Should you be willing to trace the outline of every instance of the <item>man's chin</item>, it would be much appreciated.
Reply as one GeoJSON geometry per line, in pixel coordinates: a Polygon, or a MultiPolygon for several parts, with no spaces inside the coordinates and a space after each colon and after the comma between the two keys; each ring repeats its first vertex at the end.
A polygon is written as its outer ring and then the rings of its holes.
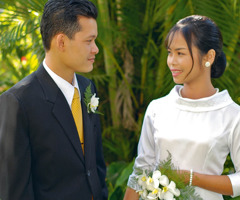
{"type": "Polygon", "coordinates": [[[82,69],[81,69],[77,72],[81,73],[88,73],[92,71],[93,69],[93,65],[90,66],[86,68],[82,69]]]}

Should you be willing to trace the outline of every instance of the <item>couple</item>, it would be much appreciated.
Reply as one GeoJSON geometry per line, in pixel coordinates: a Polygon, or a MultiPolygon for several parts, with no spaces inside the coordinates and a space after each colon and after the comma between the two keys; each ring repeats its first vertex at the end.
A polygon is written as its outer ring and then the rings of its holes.
{"type": "MultiPolygon", "coordinates": [[[[99,116],[93,111],[88,113],[88,109],[84,102],[86,88],[90,88],[92,94],[96,93],[96,88],[90,80],[75,74],[75,72],[90,72],[93,67],[94,58],[98,51],[95,41],[97,34],[97,9],[89,0],[49,0],[45,6],[41,22],[41,33],[46,55],[38,70],[0,96],[0,200],[107,200],[107,189],[105,181],[106,171],[102,149],[99,116]]],[[[226,91],[220,92],[211,85],[210,75],[215,78],[221,76],[225,68],[224,55],[221,50],[222,46],[221,35],[213,22],[207,18],[193,16],[180,21],[170,32],[165,43],[169,52],[167,61],[175,82],[184,86],[176,86],[168,96],[152,102],[147,109],[143,125],[138,154],[134,168],[151,169],[158,163],[166,157],[166,151],[170,151],[177,165],[188,173],[188,170],[193,169],[192,178],[192,184],[198,187],[198,192],[205,199],[222,199],[221,194],[240,196],[239,170],[240,166],[239,150],[240,152],[239,117],[240,109],[231,99],[226,91]],[[230,151],[237,173],[229,176],[220,176],[225,158],[230,151]]],[[[129,178],[127,191],[124,198],[132,200],[140,198],[136,192],[135,170],[129,178]]]]}

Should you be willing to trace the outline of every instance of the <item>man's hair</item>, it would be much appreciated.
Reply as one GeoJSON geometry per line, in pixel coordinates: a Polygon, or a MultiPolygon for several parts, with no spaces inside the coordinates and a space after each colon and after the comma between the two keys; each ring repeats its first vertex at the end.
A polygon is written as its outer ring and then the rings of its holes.
{"type": "Polygon", "coordinates": [[[42,37],[43,45],[46,51],[50,50],[51,43],[52,39],[55,35],[59,33],[63,33],[68,36],[69,40],[73,38],[75,34],[81,30],[81,27],[78,21],[79,17],[83,16],[85,17],[92,18],[96,19],[98,14],[95,5],[91,2],[87,0],[49,0],[45,5],[40,27],[42,37]]]}

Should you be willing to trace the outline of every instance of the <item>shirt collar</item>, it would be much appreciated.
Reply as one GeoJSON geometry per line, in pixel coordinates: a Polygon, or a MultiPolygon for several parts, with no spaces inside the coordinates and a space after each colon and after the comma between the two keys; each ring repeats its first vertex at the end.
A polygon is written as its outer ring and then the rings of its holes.
{"type": "Polygon", "coordinates": [[[59,76],[50,69],[47,65],[44,58],[43,65],[44,67],[47,72],[57,85],[62,92],[66,99],[71,109],[71,106],[74,93],[74,87],[78,88],[80,99],[81,101],[81,96],[80,91],[77,80],[76,75],[75,73],[73,79],[73,80],[72,84],[71,84],[61,77],[59,76]]]}

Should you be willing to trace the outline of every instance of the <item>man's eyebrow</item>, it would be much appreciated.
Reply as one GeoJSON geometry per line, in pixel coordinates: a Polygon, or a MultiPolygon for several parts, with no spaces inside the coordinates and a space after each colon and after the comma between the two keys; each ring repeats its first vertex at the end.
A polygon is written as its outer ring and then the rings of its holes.
{"type": "Polygon", "coordinates": [[[97,35],[91,35],[86,38],[97,38],[97,35]]]}

